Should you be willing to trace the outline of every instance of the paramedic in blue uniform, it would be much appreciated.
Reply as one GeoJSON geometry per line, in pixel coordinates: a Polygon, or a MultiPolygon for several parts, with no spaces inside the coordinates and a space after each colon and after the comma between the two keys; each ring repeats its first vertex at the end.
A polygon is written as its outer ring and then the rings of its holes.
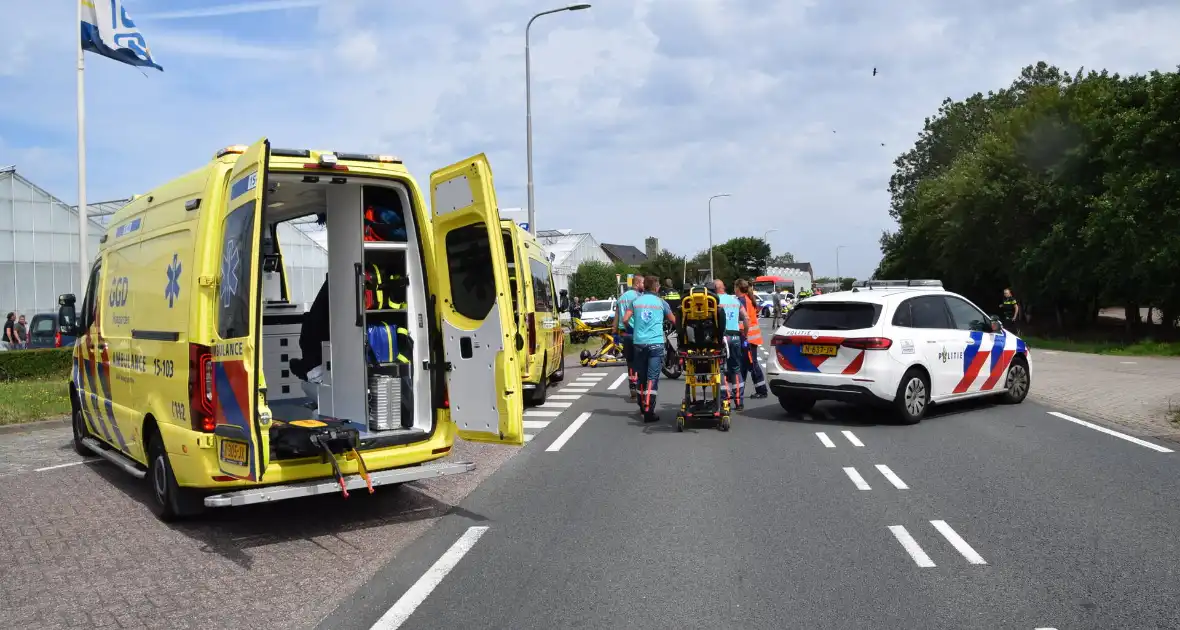
{"type": "Polygon", "coordinates": [[[657,276],[649,276],[646,280],[647,291],[633,301],[624,315],[624,322],[632,325],[635,360],[634,365],[638,372],[638,382],[639,406],[642,413],[644,422],[654,422],[659,418],[655,412],[658,393],[658,382],[664,359],[665,338],[664,325],[666,321],[674,325],[676,320],[668,303],[658,295],[659,283],[657,276]]]}
{"type": "Polygon", "coordinates": [[[633,301],[642,295],[644,291],[644,277],[637,274],[633,279],[633,288],[625,292],[618,298],[616,306],[615,329],[616,335],[621,337],[621,344],[623,348],[623,355],[628,369],[630,400],[634,401],[637,397],[637,374],[634,362],[634,355],[632,338],[633,330],[631,325],[624,322],[625,315],[630,308],[633,301]]]}
{"type": "Polygon", "coordinates": [[[726,293],[726,288],[723,280],[715,280],[714,284],[718,299],[718,307],[723,310],[725,317],[725,330],[724,335],[726,346],[726,358],[724,374],[725,386],[728,395],[735,405],[736,410],[740,411],[744,409],[742,394],[743,386],[740,375],[742,360],[743,331],[747,321],[747,316],[745,311],[737,297],[726,293]]]}

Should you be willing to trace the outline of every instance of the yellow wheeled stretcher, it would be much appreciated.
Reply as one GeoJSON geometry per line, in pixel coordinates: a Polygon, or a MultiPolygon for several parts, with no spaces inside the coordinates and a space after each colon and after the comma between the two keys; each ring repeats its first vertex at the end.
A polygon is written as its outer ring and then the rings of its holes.
{"type": "Polygon", "coordinates": [[[722,388],[726,351],[724,332],[724,315],[719,308],[717,295],[704,287],[695,287],[682,299],[680,316],[678,320],[678,353],[684,365],[685,393],[676,421],[677,431],[683,431],[689,420],[706,418],[722,431],[730,430],[730,403],[722,388]]]}
{"type": "Polygon", "coordinates": [[[599,365],[616,365],[625,362],[621,341],[614,331],[614,319],[608,320],[604,327],[591,327],[578,319],[574,319],[573,328],[575,336],[584,335],[585,340],[595,336],[601,338],[602,346],[596,351],[592,352],[587,349],[581,351],[579,359],[582,366],[595,367],[599,365]]]}

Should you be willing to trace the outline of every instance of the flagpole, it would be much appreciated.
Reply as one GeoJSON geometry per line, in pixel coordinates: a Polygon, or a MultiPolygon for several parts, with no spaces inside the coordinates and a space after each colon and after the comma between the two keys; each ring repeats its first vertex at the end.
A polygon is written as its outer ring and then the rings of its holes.
{"type": "Polygon", "coordinates": [[[77,116],[78,210],[79,226],[78,230],[79,246],[79,263],[80,283],[78,293],[85,293],[89,274],[88,242],[88,214],[86,198],[86,157],[85,134],[84,81],[84,54],[81,37],[81,27],[83,20],[83,0],[75,0],[77,9],[76,20],[74,27],[77,57],[77,116]]]}

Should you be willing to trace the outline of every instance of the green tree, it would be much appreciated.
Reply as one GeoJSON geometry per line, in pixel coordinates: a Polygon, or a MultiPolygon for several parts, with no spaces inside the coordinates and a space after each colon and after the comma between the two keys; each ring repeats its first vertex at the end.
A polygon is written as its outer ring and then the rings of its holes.
{"type": "Polygon", "coordinates": [[[780,254],[771,256],[767,261],[767,267],[783,267],[795,263],[795,258],[793,254],[789,252],[785,252],[780,254]]]}
{"type": "MultiPolygon", "coordinates": [[[[687,262],[689,283],[699,283],[709,279],[710,254],[708,249],[700,252],[687,262]]],[[[721,279],[732,285],[732,280],[736,277],[736,273],[733,269],[726,254],[715,247],[713,254],[713,263],[716,268],[714,277],[721,279]]]]}
{"type": "Polygon", "coordinates": [[[1180,104],[1180,75],[1174,72],[1125,77],[1104,72],[1064,72],[1043,62],[1025,69],[1009,88],[987,95],[977,94],[962,102],[944,101],[936,116],[928,120],[914,147],[896,160],[897,171],[890,180],[891,214],[899,222],[896,231],[882,235],[882,258],[876,277],[935,277],[990,310],[1003,287],[1010,285],[1039,321],[1073,326],[1094,322],[1099,306],[1121,304],[1129,309],[1128,328],[1137,328],[1139,306],[1159,307],[1171,323],[1180,315],[1180,246],[1174,238],[1180,226],[1180,126],[1173,123],[1180,104]]]}
{"type": "Polygon", "coordinates": [[[682,283],[682,278],[686,273],[686,259],[665,249],[661,251],[655,256],[647,260],[640,268],[641,273],[648,275],[655,275],[661,279],[672,278],[675,286],[679,287],[682,283]]]}
{"type": "Polygon", "coordinates": [[[731,267],[731,273],[717,276],[731,284],[737,277],[751,279],[764,274],[771,256],[771,247],[764,239],[757,237],[736,237],[714,247],[714,253],[720,252],[725,254],[727,260],[731,267]]]}
{"type": "Polygon", "coordinates": [[[570,279],[570,291],[573,296],[584,298],[595,297],[600,299],[614,297],[617,292],[616,276],[617,270],[615,264],[592,260],[580,263],[570,279]]]}

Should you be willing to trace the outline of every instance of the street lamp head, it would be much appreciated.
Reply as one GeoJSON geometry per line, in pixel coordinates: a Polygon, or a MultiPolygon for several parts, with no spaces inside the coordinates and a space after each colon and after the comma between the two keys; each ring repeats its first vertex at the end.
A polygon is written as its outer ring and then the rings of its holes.
{"type": "Polygon", "coordinates": [[[566,10],[571,11],[575,11],[587,9],[591,8],[591,4],[582,3],[580,4],[574,4],[567,7],[566,6],[566,10]]]}

